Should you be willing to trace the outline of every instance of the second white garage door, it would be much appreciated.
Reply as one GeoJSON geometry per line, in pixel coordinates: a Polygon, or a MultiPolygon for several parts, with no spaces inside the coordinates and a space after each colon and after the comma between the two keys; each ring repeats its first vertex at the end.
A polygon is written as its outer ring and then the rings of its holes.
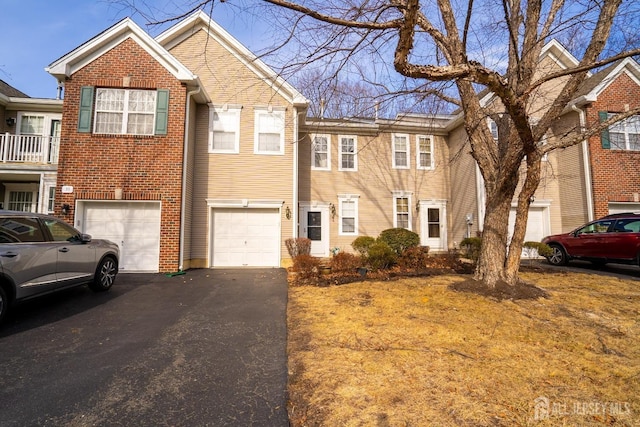
{"type": "Polygon", "coordinates": [[[127,271],[140,271],[157,272],[159,268],[160,238],[160,227],[161,211],[159,202],[115,202],[83,202],[81,207],[82,215],[80,228],[83,232],[91,235],[95,238],[108,239],[118,244],[120,248],[120,270],[127,271]]]}
{"type": "MultiPolygon", "coordinates": [[[[550,234],[550,226],[549,211],[547,207],[530,207],[528,216],[524,242],[532,241],[536,242],[540,242],[542,238],[550,234]]],[[[515,225],[516,212],[516,208],[512,208],[509,217],[509,236],[513,236],[513,229],[515,225]]],[[[523,256],[526,256],[524,249],[523,250],[523,256]]]]}
{"type": "Polygon", "coordinates": [[[232,209],[223,208],[213,209],[212,218],[212,231],[211,266],[216,267],[278,267],[280,263],[280,214],[278,209],[232,209]]]}

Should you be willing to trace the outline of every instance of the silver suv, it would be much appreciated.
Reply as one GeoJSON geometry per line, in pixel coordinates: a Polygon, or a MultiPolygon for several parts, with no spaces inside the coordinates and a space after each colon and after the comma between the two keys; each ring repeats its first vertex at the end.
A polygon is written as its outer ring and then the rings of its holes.
{"type": "Polygon", "coordinates": [[[91,290],[98,292],[110,290],[118,271],[119,249],[116,243],[105,240],[92,240],[90,235],[83,234],[63,221],[47,215],[22,212],[0,211],[0,323],[13,303],[71,287],[88,284],[91,290]]]}

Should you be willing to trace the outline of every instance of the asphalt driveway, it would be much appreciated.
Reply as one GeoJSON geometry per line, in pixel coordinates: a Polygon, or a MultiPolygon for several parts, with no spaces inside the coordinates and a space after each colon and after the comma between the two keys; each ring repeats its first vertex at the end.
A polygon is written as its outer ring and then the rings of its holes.
{"type": "Polygon", "coordinates": [[[286,306],[287,292],[286,271],[279,269],[244,270],[190,270],[184,276],[169,277],[158,274],[121,274],[110,292],[96,295],[84,286],[20,305],[0,327],[0,426],[52,425],[87,426],[250,426],[287,426],[286,402],[286,306]]]}

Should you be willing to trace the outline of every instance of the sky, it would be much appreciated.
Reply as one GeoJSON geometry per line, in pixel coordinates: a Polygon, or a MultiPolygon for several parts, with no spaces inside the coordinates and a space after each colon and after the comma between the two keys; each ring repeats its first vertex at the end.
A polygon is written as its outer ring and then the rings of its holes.
{"type": "MultiPolygon", "coordinates": [[[[113,1],[103,0],[2,0],[2,12],[0,16],[0,26],[3,36],[0,45],[0,78],[10,85],[32,97],[45,98],[55,98],[57,81],[43,69],[48,65],[127,16],[131,16],[134,21],[153,36],[159,34],[163,28],[149,28],[145,18],[113,1]]],[[[216,2],[212,18],[254,53],[265,46],[264,32],[259,29],[264,27],[264,23],[260,22],[260,18],[223,3],[216,2]]],[[[185,4],[192,2],[189,0],[144,0],[148,4],[161,9],[167,14],[176,10],[175,2],[185,4]]]]}

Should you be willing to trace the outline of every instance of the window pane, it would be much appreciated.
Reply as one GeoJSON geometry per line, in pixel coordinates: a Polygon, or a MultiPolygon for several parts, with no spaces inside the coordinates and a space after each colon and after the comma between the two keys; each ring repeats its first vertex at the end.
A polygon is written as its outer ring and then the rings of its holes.
{"type": "Polygon", "coordinates": [[[624,133],[615,133],[610,131],[609,137],[611,149],[618,149],[622,150],[626,149],[624,133]]]}
{"type": "Polygon", "coordinates": [[[420,166],[423,167],[430,167],[431,165],[431,157],[430,153],[421,153],[420,156],[420,166]]]}
{"type": "Polygon", "coordinates": [[[432,238],[439,238],[440,236],[440,228],[439,224],[428,224],[428,229],[429,237],[432,238]]]}
{"type": "Polygon", "coordinates": [[[51,186],[53,187],[49,187],[49,194],[47,206],[48,212],[53,212],[54,210],[55,196],[55,187],[51,186]]]}
{"type": "Polygon", "coordinates": [[[17,191],[11,191],[9,195],[9,200],[8,209],[11,210],[26,212],[32,212],[33,192],[17,191]]]}
{"type": "Polygon", "coordinates": [[[398,214],[397,219],[397,227],[399,228],[403,228],[408,229],[409,227],[409,225],[408,214],[398,214]]]}
{"type": "Polygon", "coordinates": [[[122,127],[122,123],[123,113],[109,113],[105,112],[101,113],[99,111],[96,115],[95,132],[97,133],[120,134],[122,127]]]}
{"type": "Polygon", "coordinates": [[[50,219],[46,219],[45,223],[51,234],[54,241],[78,241],[78,235],[77,231],[65,223],[56,220],[50,219]]]}
{"type": "Polygon", "coordinates": [[[342,231],[345,233],[354,233],[355,231],[355,218],[343,218],[342,221],[342,231]]]}
{"type": "Polygon", "coordinates": [[[428,222],[432,223],[439,223],[440,221],[439,214],[440,216],[440,210],[438,209],[428,209],[428,222]]]}
{"type": "Polygon", "coordinates": [[[38,222],[35,218],[5,218],[0,220],[0,241],[7,242],[43,242],[44,238],[38,222]]]}
{"type": "Polygon", "coordinates": [[[125,90],[119,89],[100,89],[100,88],[96,90],[96,109],[99,111],[124,111],[124,104],[125,90]]]}
{"type": "Polygon", "coordinates": [[[213,131],[213,150],[235,150],[235,132],[227,132],[213,131]]]}
{"type": "Polygon", "coordinates": [[[350,154],[343,154],[342,157],[342,168],[345,169],[354,169],[355,167],[354,159],[354,155],[350,154]]]}
{"type": "Polygon", "coordinates": [[[131,112],[145,112],[153,114],[155,112],[156,98],[156,91],[142,90],[129,90],[128,109],[131,112]]]}
{"type": "Polygon", "coordinates": [[[274,152],[280,152],[280,134],[276,133],[260,133],[259,136],[258,151],[274,152]]]}
{"type": "Polygon", "coordinates": [[[153,114],[134,114],[130,113],[128,117],[127,129],[126,134],[145,135],[152,135],[154,131],[154,118],[153,114]]]}
{"type": "Polygon", "coordinates": [[[396,152],[395,155],[395,165],[398,166],[407,166],[407,157],[406,152],[396,152]]]}
{"type": "Polygon", "coordinates": [[[44,123],[44,116],[31,116],[23,115],[21,119],[20,134],[42,135],[43,131],[44,123]]]}
{"type": "Polygon", "coordinates": [[[326,168],[328,165],[327,153],[320,153],[316,152],[314,156],[314,167],[321,168],[326,168]]]}

